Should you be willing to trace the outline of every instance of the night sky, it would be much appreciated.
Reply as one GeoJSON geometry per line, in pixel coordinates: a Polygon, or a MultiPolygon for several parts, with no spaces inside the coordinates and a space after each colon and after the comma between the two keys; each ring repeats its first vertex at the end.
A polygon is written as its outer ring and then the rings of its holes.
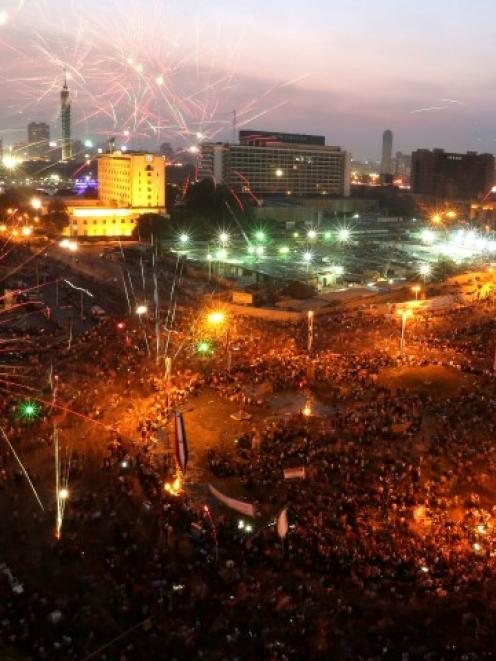
{"type": "Polygon", "coordinates": [[[58,137],[57,116],[58,93],[65,65],[69,71],[76,136],[98,138],[112,133],[131,146],[149,146],[165,141],[187,148],[203,136],[219,139],[230,138],[232,109],[237,108],[239,126],[325,133],[328,143],[346,146],[357,158],[379,158],[381,134],[386,127],[395,131],[395,150],[440,146],[455,150],[495,151],[496,137],[495,115],[496,93],[493,52],[496,5],[489,0],[419,0],[414,4],[387,0],[365,1],[301,0],[201,1],[132,0],[71,2],[67,0],[0,0],[0,75],[1,79],[0,130],[6,144],[25,140],[25,125],[32,120],[49,121],[54,138],[58,137]]]}

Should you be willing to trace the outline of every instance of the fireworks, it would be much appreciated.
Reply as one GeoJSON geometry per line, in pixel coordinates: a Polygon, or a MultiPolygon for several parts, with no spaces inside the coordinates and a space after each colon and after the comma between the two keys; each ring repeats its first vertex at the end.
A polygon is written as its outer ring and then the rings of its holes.
{"type": "MultiPolygon", "coordinates": [[[[116,136],[122,146],[151,139],[173,139],[181,144],[185,152],[198,153],[201,141],[214,139],[220,132],[230,130],[233,107],[238,107],[236,119],[239,128],[285,103],[280,102],[261,108],[273,92],[291,83],[285,82],[248,99],[240,99],[236,78],[240,55],[239,35],[230,38],[212,25],[211,15],[200,10],[185,9],[183,5],[150,0],[145,11],[141,3],[134,3],[130,8],[120,3],[105,3],[98,15],[80,3],[68,5],[57,19],[57,30],[52,23],[53,11],[48,0],[38,0],[16,13],[15,24],[19,30],[28,28],[33,38],[25,43],[21,52],[7,42],[0,45],[4,77],[3,84],[6,102],[16,109],[16,113],[23,113],[40,104],[51,108],[54,115],[64,69],[66,70],[79,132],[116,136]],[[32,24],[38,27],[33,34],[32,24]],[[19,77],[19,70],[27,73],[19,77]]],[[[10,12],[0,12],[0,23],[11,23],[10,12]]]]}

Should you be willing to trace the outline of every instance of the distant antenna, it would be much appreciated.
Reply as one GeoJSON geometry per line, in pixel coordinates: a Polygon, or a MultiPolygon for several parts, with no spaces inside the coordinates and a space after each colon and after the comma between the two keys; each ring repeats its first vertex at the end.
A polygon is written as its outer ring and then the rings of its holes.
{"type": "Polygon", "coordinates": [[[237,141],[237,113],[235,109],[233,111],[232,136],[232,143],[236,143],[237,141]]]}

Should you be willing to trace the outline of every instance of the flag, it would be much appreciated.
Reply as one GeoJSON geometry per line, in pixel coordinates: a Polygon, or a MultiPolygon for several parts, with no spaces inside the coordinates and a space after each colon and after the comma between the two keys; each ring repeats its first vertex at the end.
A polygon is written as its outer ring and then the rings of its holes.
{"type": "Polygon", "coordinates": [[[286,536],[288,532],[288,527],[287,508],[283,508],[279,514],[277,520],[277,530],[279,537],[283,540],[286,536]]]}
{"type": "Polygon", "coordinates": [[[188,449],[184,426],[183,418],[181,413],[176,412],[175,417],[175,445],[177,461],[183,473],[185,473],[188,460],[188,449]]]}
{"type": "Polygon", "coordinates": [[[306,479],[306,471],[304,466],[300,467],[283,469],[284,480],[297,479],[306,479]]]}
{"type": "Polygon", "coordinates": [[[255,507],[251,504],[229,497],[223,494],[210,484],[209,485],[209,489],[213,496],[230,508],[235,510],[246,516],[254,518],[255,514],[255,507]]]}

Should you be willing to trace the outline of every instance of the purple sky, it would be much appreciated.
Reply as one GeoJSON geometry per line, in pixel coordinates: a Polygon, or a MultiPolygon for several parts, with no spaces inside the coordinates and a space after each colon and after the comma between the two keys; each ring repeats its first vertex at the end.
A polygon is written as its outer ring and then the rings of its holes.
{"type": "Polygon", "coordinates": [[[328,143],[342,145],[359,158],[379,158],[381,133],[387,127],[395,132],[395,149],[407,151],[419,146],[496,152],[495,97],[493,58],[496,4],[485,0],[420,0],[409,4],[390,0],[363,1],[301,0],[257,0],[230,2],[223,0],[95,0],[0,0],[0,74],[1,80],[0,129],[6,143],[25,140],[25,125],[32,119],[49,121],[54,139],[58,136],[57,113],[58,93],[64,64],[71,75],[75,135],[94,138],[112,133],[123,143],[138,147],[168,141],[186,148],[198,142],[197,132],[220,139],[229,137],[232,109],[237,108],[240,126],[326,134],[328,143]]]}

